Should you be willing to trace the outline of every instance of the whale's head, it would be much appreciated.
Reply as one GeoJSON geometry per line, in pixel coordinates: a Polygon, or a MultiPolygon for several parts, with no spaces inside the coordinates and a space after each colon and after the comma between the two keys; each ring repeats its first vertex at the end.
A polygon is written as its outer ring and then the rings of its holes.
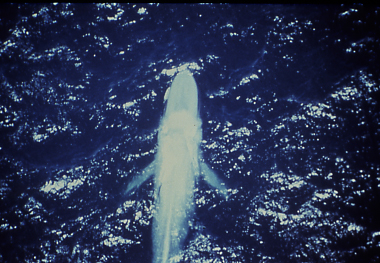
{"type": "Polygon", "coordinates": [[[184,111],[188,113],[191,117],[196,118],[198,117],[198,92],[196,83],[194,78],[192,74],[189,70],[185,70],[178,73],[175,77],[169,91],[166,108],[164,116],[168,117],[173,114],[184,111]]]}

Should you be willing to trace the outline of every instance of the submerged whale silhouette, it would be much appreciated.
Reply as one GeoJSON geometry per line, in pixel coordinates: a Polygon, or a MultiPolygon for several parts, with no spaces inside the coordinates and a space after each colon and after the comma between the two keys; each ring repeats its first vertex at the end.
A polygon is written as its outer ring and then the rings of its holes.
{"type": "Polygon", "coordinates": [[[198,92],[196,83],[190,71],[185,70],[177,74],[165,95],[167,102],[164,114],[161,121],[158,133],[158,150],[154,161],[143,170],[140,175],[134,178],[125,192],[129,193],[153,175],[155,175],[155,202],[156,210],[153,220],[153,263],[167,263],[172,256],[177,255],[181,250],[188,231],[188,221],[193,216],[194,210],[193,194],[196,180],[200,175],[213,187],[219,189],[226,197],[227,189],[217,176],[205,163],[201,161],[200,144],[202,137],[201,121],[198,111],[198,92]]]}

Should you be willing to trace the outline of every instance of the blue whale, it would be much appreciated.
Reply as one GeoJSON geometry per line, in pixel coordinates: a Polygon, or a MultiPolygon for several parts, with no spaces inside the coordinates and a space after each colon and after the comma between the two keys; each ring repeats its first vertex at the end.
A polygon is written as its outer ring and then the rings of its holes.
{"type": "Polygon", "coordinates": [[[202,122],[199,116],[198,105],[198,89],[194,78],[190,71],[186,69],[177,74],[165,95],[166,105],[158,132],[158,149],[154,161],[129,183],[126,193],[131,192],[154,174],[155,202],[156,209],[153,219],[153,263],[168,263],[171,257],[178,255],[181,251],[188,232],[189,222],[194,213],[194,206],[193,197],[196,180],[201,177],[213,187],[218,189],[227,198],[227,190],[225,186],[213,171],[202,160],[200,149],[200,144],[202,137],[202,122]]]}

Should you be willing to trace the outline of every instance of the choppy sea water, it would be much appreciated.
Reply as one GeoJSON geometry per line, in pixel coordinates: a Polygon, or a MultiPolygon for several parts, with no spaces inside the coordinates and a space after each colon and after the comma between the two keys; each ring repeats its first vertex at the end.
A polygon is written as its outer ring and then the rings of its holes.
{"type": "Polygon", "coordinates": [[[182,251],[171,262],[378,262],[380,253],[380,216],[378,208],[380,187],[379,44],[379,8],[372,6],[275,5],[61,4],[2,4],[0,8],[0,133],[0,262],[150,262],[152,257],[151,225],[154,212],[153,181],[149,181],[132,196],[125,195],[125,190],[132,177],[152,161],[157,149],[157,130],[164,107],[164,95],[172,80],[175,68],[188,64],[191,68],[199,88],[203,131],[202,151],[205,160],[228,186],[231,196],[226,201],[201,180],[194,191],[196,215],[190,223],[190,232],[182,251]]]}

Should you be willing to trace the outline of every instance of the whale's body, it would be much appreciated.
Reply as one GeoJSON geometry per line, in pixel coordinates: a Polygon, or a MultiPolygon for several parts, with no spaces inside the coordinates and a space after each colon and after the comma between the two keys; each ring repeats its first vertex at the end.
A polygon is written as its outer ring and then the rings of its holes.
{"type": "Polygon", "coordinates": [[[214,173],[200,159],[200,143],[202,138],[201,121],[198,111],[198,91],[196,83],[191,73],[186,70],[177,74],[165,96],[167,100],[165,111],[161,121],[158,133],[158,149],[155,160],[136,178],[129,184],[127,192],[140,185],[153,174],[155,175],[155,202],[156,210],[153,221],[153,263],[167,263],[171,257],[178,254],[183,246],[188,230],[188,223],[194,214],[193,194],[196,180],[199,175],[203,175],[207,182],[214,187],[218,188],[225,193],[225,188],[214,173]]]}

